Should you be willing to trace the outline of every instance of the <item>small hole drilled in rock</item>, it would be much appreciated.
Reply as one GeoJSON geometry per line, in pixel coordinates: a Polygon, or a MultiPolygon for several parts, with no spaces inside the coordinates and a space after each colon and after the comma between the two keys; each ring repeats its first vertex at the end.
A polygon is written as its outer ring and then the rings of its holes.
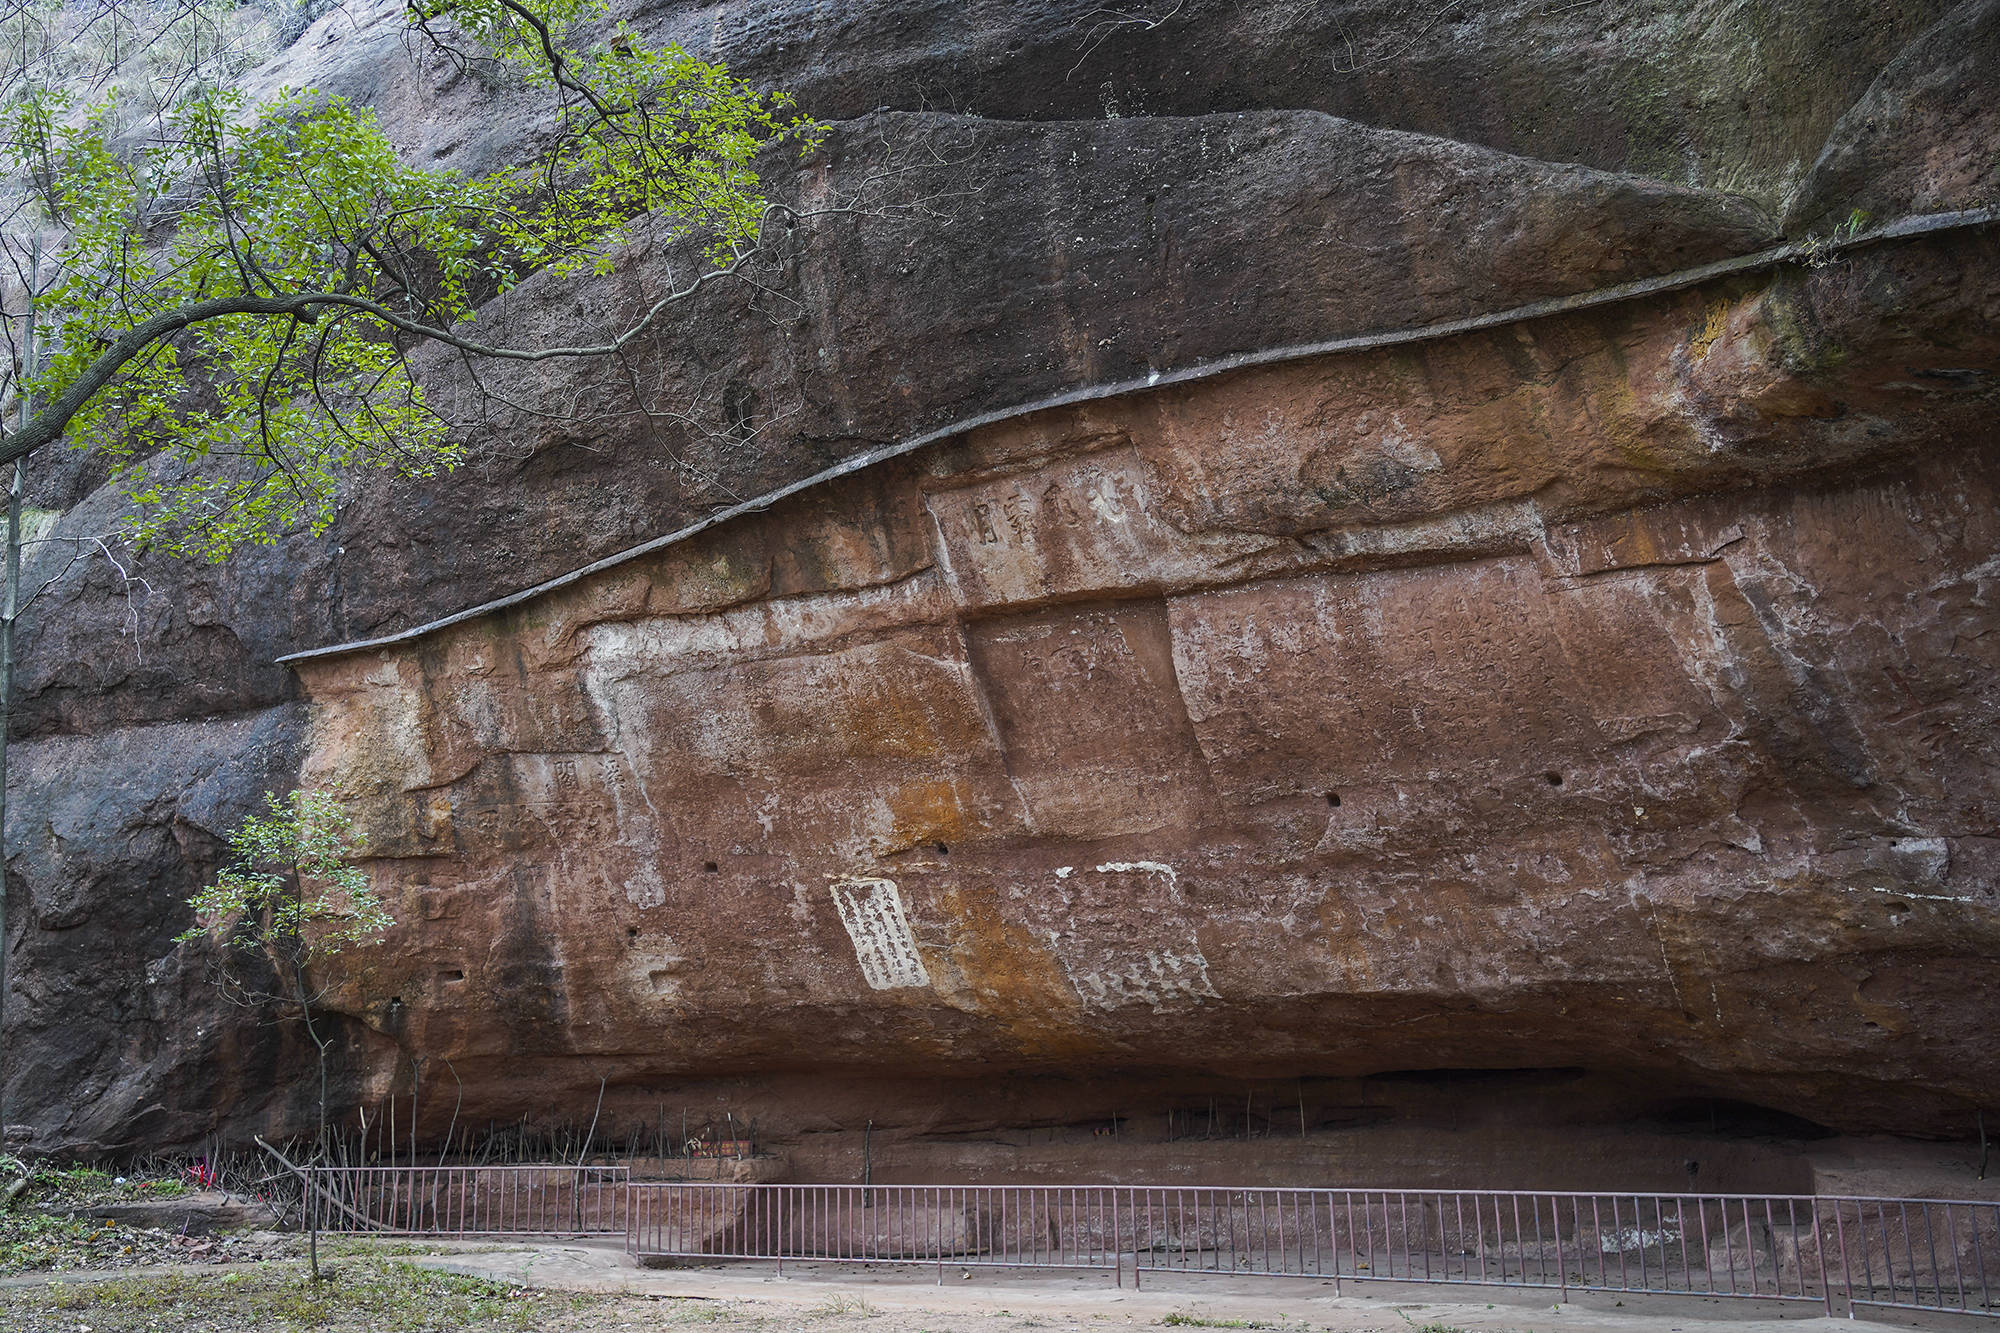
{"type": "Polygon", "coordinates": [[[711,861],[703,863],[703,868],[704,872],[711,873],[717,873],[719,869],[718,863],[711,861]]]}
{"type": "Polygon", "coordinates": [[[939,842],[934,844],[937,852],[941,855],[949,855],[949,848],[944,842],[939,842]]]}
{"type": "Polygon", "coordinates": [[[1340,795],[1337,792],[1329,791],[1324,794],[1324,799],[1327,805],[1331,808],[1336,808],[1340,807],[1342,803],[1340,795]]]}
{"type": "Polygon", "coordinates": [[[626,934],[629,939],[636,939],[640,933],[638,927],[627,927],[626,934]]]}
{"type": "Polygon", "coordinates": [[[1564,779],[1561,774],[1554,772],[1547,772],[1544,776],[1546,782],[1552,787],[1562,787],[1564,779]]]}
{"type": "Polygon", "coordinates": [[[440,980],[447,983],[454,983],[463,982],[465,975],[461,969],[450,969],[440,973],[440,980]]]}

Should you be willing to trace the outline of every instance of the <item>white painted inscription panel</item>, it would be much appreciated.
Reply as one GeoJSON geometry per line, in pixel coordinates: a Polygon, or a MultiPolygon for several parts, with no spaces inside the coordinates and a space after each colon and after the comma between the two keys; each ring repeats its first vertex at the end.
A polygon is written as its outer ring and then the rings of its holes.
{"type": "Polygon", "coordinates": [[[837,881],[829,889],[843,925],[850,937],[867,984],[877,990],[929,986],[930,980],[910,929],[897,885],[889,879],[866,878],[837,881]]]}

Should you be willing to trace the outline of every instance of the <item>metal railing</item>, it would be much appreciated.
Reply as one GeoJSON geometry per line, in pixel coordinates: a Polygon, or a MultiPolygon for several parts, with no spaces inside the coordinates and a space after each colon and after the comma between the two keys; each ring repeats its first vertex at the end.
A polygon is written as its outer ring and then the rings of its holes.
{"type": "Polygon", "coordinates": [[[618,1234],[628,1231],[626,1211],[629,1170],[622,1166],[506,1165],[498,1166],[318,1166],[303,1168],[311,1224],[324,1231],[397,1235],[460,1236],[618,1234]]]}
{"type": "Polygon", "coordinates": [[[1829,1313],[1873,1307],[2000,1315],[2000,1202],[1820,1196],[1113,1186],[884,1186],[633,1182],[623,1165],[304,1167],[310,1224],[325,1231],[424,1236],[621,1235],[634,1256],[787,1261],[803,1259],[935,1266],[941,1282],[948,1266],[1101,1270],[1138,1284],[1147,1273],[1304,1277],[1332,1282],[1403,1282],[1573,1291],[1766,1299],[1820,1304],[1829,1313]]]}
{"type": "Polygon", "coordinates": [[[2000,1278],[2000,1204],[1989,1202],[1814,1196],[1107,1186],[876,1186],[633,1182],[628,1189],[626,1244],[634,1256],[772,1260],[805,1259],[934,1266],[941,1282],[947,1266],[1098,1269],[1139,1282],[1146,1273],[1214,1273],[1315,1278],[1332,1282],[1403,1282],[1619,1293],[1750,1298],[1821,1304],[1827,1312],[1877,1306],[1993,1315],[2000,1278]]]}

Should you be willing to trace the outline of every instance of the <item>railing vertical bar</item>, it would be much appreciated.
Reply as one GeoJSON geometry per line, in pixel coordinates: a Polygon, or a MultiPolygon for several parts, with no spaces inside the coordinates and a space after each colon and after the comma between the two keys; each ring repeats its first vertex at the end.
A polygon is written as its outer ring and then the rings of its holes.
{"type": "MultiPolygon", "coordinates": [[[[1980,1235],[1979,1214],[1975,1205],[1972,1217],[1971,1234],[1974,1261],[1980,1280],[1982,1312],[1990,1313],[1992,1309],[1990,1282],[1987,1272],[1980,1235]]],[[[1993,1206],[1996,1227],[2000,1227],[2000,1206],[1993,1206]]]]}
{"type": "Polygon", "coordinates": [[[1485,1283],[1488,1265],[1484,1227],[1484,1195],[1476,1192],[1471,1195],[1473,1206],[1477,1243],[1477,1255],[1479,1266],[1478,1282],[1485,1283]]]}
{"type": "MultiPolygon", "coordinates": [[[[1872,1258],[1868,1242],[1864,1208],[1857,1204],[1857,1230],[1860,1234],[1866,1281],[1866,1298],[1872,1302],[1875,1292],[1872,1273],[1872,1258]]],[[[1876,1207],[1877,1215],[1877,1230],[1883,1238],[1885,1268],[1893,1273],[1887,1236],[1886,1220],[1882,1205],[1878,1203],[1876,1207]]],[[[1894,1294],[1893,1279],[1891,1275],[1891,1298],[1894,1294]]]]}
{"type": "Polygon", "coordinates": [[[1323,1191],[1327,1210],[1328,1226],[1327,1244],[1331,1252],[1332,1264],[1332,1274],[1336,1297],[1342,1294],[1342,1267],[1340,1257],[1340,1240],[1337,1220],[1334,1210],[1333,1194],[1331,1190],[1323,1191]]]}
{"type": "MultiPolygon", "coordinates": [[[[1122,1288],[1123,1284],[1122,1246],[1119,1235],[1120,1215],[1118,1192],[1118,1187],[1114,1185],[1109,1188],[1111,1220],[1109,1239],[1115,1286],[1122,1288]]],[[[1103,1213],[1100,1209],[1100,1220],[1103,1213]]]]}
{"type": "Polygon", "coordinates": [[[1724,1243],[1726,1274],[1728,1278],[1731,1296],[1737,1294],[1735,1260],[1733,1248],[1732,1225],[1728,1209],[1729,1201],[1726,1197],[1718,1196],[1719,1214],[1721,1219],[1724,1243]]]}
{"type": "MultiPolygon", "coordinates": [[[[1806,1253],[1798,1236],[1798,1199],[1786,1199],[1783,1206],[1786,1213],[1786,1223],[1792,1227],[1792,1258],[1798,1265],[1798,1297],[1806,1300],[1806,1253]]],[[[1818,1250],[1818,1231],[1814,1231],[1811,1246],[1818,1250]]],[[[1780,1285],[1780,1291],[1785,1288],[1780,1285]]]]}
{"type": "MultiPolygon", "coordinates": [[[[1854,1261],[1848,1257],[1848,1221],[1837,1200],[1834,1204],[1834,1233],[1840,1242],[1840,1285],[1848,1298],[1848,1319],[1854,1318],[1854,1261]]],[[[1866,1274],[1868,1262],[1868,1218],[1859,1205],[1854,1205],[1854,1233],[1862,1242],[1862,1263],[1866,1274]]],[[[1874,1275],[1868,1272],[1868,1289],[1874,1292],[1874,1275]]]]}
{"type": "Polygon", "coordinates": [[[1264,1273],[1270,1273],[1270,1218],[1266,1212],[1266,1203],[1276,1203],[1278,1207],[1278,1267],[1284,1270],[1284,1197],[1260,1189],[1256,1194],[1256,1224],[1258,1228],[1258,1242],[1264,1253],[1264,1273]]]}
{"type": "Polygon", "coordinates": [[[1555,1253],[1560,1299],[1567,1303],[1568,1297],[1568,1276],[1567,1263],[1563,1248],[1560,1215],[1560,1197],[1551,1194],[1551,1230],[1555,1253]]]}
{"type": "MultiPolygon", "coordinates": [[[[1919,1203],[1924,1215],[1924,1249],[1930,1253],[1930,1288],[1938,1297],[1938,1305],[1944,1305],[1944,1265],[1938,1262],[1938,1226],[1927,1203],[1919,1203]]],[[[1922,1297],[1918,1297],[1918,1303],[1922,1303],[1922,1297]]]]}
{"type": "Polygon", "coordinates": [[[1739,1206],[1745,1225],[1745,1255],[1751,1287],[1751,1293],[1753,1297],[1761,1294],[1757,1272],[1757,1250],[1754,1237],[1754,1222],[1751,1215],[1749,1198],[1739,1199],[1739,1206]]]}
{"type": "Polygon", "coordinates": [[[1947,1202],[1943,1204],[1947,1233],[1947,1245],[1953,1261],[1955,1290],[1957,1294],[1958,1308],[1968,1308],[1963,1278],[1961,1252],[1956,1235],[1956,1223],[1952,1204],[1947,1202]]]}
{"type": "MultiPolygon", "coordinates": [[[[1454,1242],[1446,1248],[1446,1272],[1448,1277],[1455,1270],[1462,1281],[1475,1281],[1472,1265],[1476,1249],[1466,1246],[1467,1232],[1465,1224],[1465,1193],[1454,1191],[1454,1242]]],[[[1479,1225],[1478,1198],[1474,1196],[1474,1223],[1476,1232],[1479,1225]]]]}
{"type": "MultiPolygon", "coordinates": [[[[1423,1229],[1423,1193],[1414,1191],[1399,1191],[1397,1204],[1398,1228],[1402,1237],[1404,1256],[1402,1274],[1409,1281],[1418,1281],[1418,1262],[1413,1229],[1409,1219],[1409,1211],[1413,1201],[1417,1209],[1419,1230],[1423,1229]]],[[[1428,1263],[1427,1231],[1424,1261],[1428,1263]]]]}
{"type": "MultiPolygon", "coordinates": [[[[1277,1216],[1278,1273],[1290,1272],[1288,1251],[1285,1228],[1285,1218],[1288,1195],[1292,1192],[1280,1190],[1275,1197],[1277,1216]]],[[[1297,1227],[1295,1223],[1293,1230],[1296,1238],[1297,1227]]]]}
{"type": "MultiPolygon", "coordinates": [[[[1224,1232],[1227,1238],[1227,1269],[1232,1273],[1238,1272],[1240,1265],[1240,1254],[1237,1237],[1236,1216],[1240,1198],[1235,1191],[1224,1190],[1217,1192],[1216,1197],[1220,1203],[1224,1232]]],[[[1244,1236],[1247,1242],[1247,1228],[1244,1236]]]]}
{"type": "Polygon", "coordinates": [[[1620,1262],[1621,1275],[1619,1280],[1621,1289],[1630,1289],[1628,1257],[1625,1243],[1624,1230],[1621,1220],[1621,1206],[1619,1197],[1613,1194],[1610,1198],[1613,1210],[1613,1237],[1616,1244],[1620,1262]]]}
{"type": "MultiPolygon", "coordinates": [[[[1402,1274],[1409,1279],[1416,1279],[1416,1255],[1410,1252],[1410,1195],[1404,1191],[1396,1191],[1396,1213],[1402,1217],[1402,1274]]],[[[1396,1237],[1391,1237],[1388,1246],[1388,1263],[1392,1274],[1396,1269],[1396,1237]]],[[[1383,1207],[1382,1214],[1384,1229],[1388,1229],[1388,1207],[1383,1207]]],[[[1418,1209],[1422,1209],[1422,1203],[1417,1204],[1418,1209]]]]}
{"type": "MultiPolygon", "coordinates": [[[[1510,1194],[1510,1198],[1514,1220],[1514,1231],[1517,1254],[1521,1270],[1519,1276],[1523,1285],[1527,1284],[1525,1242],[1520,1214],[1520,1198],[1518,1194],[1510,1194]]],[[[1503,1245],[1502,1258],[1502,1281],[1507,1279],[1506,1264],[1503,1245]]]]}
{"type": "Polygon", "coordinates": [[[1929,1203],[1924,1203],[1921,1207],[1926,1229],[1927,1249],[1930,1259],[1934,1290],[1940,1307],[1945,1303],[1942,1288],[1942,1272],[1937,1256],[1933,1206],[1929,1203]]]}
{"type": "Polygon", "coordinates": [[[1553,1284],[1548,1282],[1548,1247],[1543,1233],[1542,1220],[1540,1210],[1540,1197],[1536,1194],[1530,1193],[1527,1198],[1530,1218],[1534,1221],[1537,1256],[1537,1270],[1541,1285],[1545,1287],[1552,1285],[1561,1287],[1561,1282],[1553,1284]]]}
{"type": "MultiPolygon", "coordinates": [[[[1833,1302],[1832,1287],[1827,1270],[1825,1248],[1825,1238],[1819,1214],[1819,1202],[1816,1197],[1810,1204],[1811,1229],[1814,1239],[1814,1245],[1824,1312],[1829,1319],[1833,1316],[1833,1302]]],[[[1801,1271],[1803,1283],[1804,1264],[1801,1259],[1801,1271]]]]}
{"type": "MultiPolygon", "coordinates": [[[[1319,1213],[1317,1199],[1318,1191],[1308,1189],[1305,1194],[1307,1211],[1309,1216],[1313,1250],[1312,1273],[1316,1276],[1324,1276],[1324,1256],[1322,1251],[1318,1223],[1319,1213]]],[[[1302,1240],[1301,1272],[1305,1271],[1302,1240]]]]}
{"type": "MultiPolygon", "coordinates": [[[[1640,1276],[1640,1291],[1650,1290],[1650,1277],[1648,1269],[1648,1253],[1649,1243],[1644,1222],[1644,1213],[1641,1197],[1635,1194],[1633,1198],[1634,1210],[1634,1232],[1638,1245],[1640,1276]]],[[[1655,1212],[1655,1224],[1658,1228],[1657,1206],[1655,1212]]]]}
{"type": "MultiPolygon", "coordinates": [[[[1906,1202],[1898,1201],[1899,1215],[1902,1226],[1912,1285],[1910,1304],[1914,1305],[1921,1304],[1918,1292],[1918,1267],[1915,1260],[1912,1235],[1908,1220],[1908,1207],[1906,1202]]],[[[1894,1296],[1895,1287],[1892,1277],[1892,1300],[1894,1296]]]]}
{"type": "MultiPolygon", "coordinates": [[[[1442,1282],[1451,1282],[1453,1275],[1453,1261],[1450,1223],[1447,1214],[1446,1204],[1449,1198],[1455,1210],[1458,1200],[1440,1189],[1431,1196],[1431,1209],[1435,1214],[1436,1240],[1436,1251],[1438,1264],[1437,1279],[1442,1282]]],[[[1425,1237],[1428,1264],[1431,1236],[1427,1222],[1425,1237]]]]}
{"type": "MultiPolygon", "coordinates": [[[[1588,1282],[1588,1263],[1583,1241],[1583,1227],[1581,1219],[1581,1207],[1583,1200],[1580,1196],[1573,1196],[1571,1200],[1572,1210],[1572,1231],[1578,1266],[1578,1281],[1580,1285],[1588,1282]]],[[[1593,1199],[1593,1210],[1595,1213],[1595,1200],[1593,1199]]]]}
{"type": "MultiPolygon", "coordinates": [[[[1174,1229],[1180,1238],[1180,1270],[1188,1270],[1188,1192],[1178,1188],[1174,1193],[1174,1208],[1177,1214],[1174,1229]]],[[[1194,1205],[1194,1226],[1202,1226],[1202,1206],[1199,1198],[1194,1205]]],[[[1202,1253],[1199,1236],[1195,1238],[1194,1253],[1202,1253]]]]}
{"type": "MultiPolygon", "coordinates": [[[[1691,1273],[1687,1257],[1686,1196],[1675,1195],[1672,1200],[1675,1208],[1674,1238],[1677,1242],[1681,1261],[1680,1270],[1683,1291],[1692,1291],[1691,1273]]],[[[1663,1222],[1662,1286],[1669,1291],[1673,1290],[1672,1268],[1665,1238],[1665,1227],[1663,1222]]]]}
{"type": "MultiPolygon", "coordinates": [[[[1745,1218],[1746,1241],[1752,1284],[1752,1296],[1765,1295],[1759,1285],[1757,1266],[1759,1261],[1755,1240],[1755,1228],[1750,1199],[1746,1198],[1741,1202],[1745,1218]]],[[[1769,1255],[1773,1269],[1773,1294],[1782,1294],[1782,1286],[1778,1280],[1779,1266],[1775,1245],[1776,1237],[1767,1219],[1765,1240],[1762,1250],[1769,1255]]]]}

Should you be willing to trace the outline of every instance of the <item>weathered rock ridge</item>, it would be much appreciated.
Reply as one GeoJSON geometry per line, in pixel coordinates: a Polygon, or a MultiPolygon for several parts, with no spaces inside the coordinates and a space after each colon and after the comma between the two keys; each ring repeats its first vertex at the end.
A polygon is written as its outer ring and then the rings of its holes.
{"type": "MultiPolygon", "coordinates": [[[[1863,224],[1994,203],[1996,4],[1897,11],[1823,4],[1767,30],[1734,7],[1510,7],[1457,18],[1374,6],[1187,5],[1156,27],[1095,31],[1080,6],[664,5],[634,17],[840,118],[824,151],[773,186],[810,207],[890,170],[901,192],[806,226],[765,275],[774,291],[712,302],[650,343],[622,383],[597,368],[550,368],[508,390],[563,417],[489,410],[467,475],[423,491],[364,485],[330,543],[295,542],[220,569],[35,560],[29,579],[58,577],[26,621],[7,874],[14,902],[9,1102],[43,1145],[111,1145],[310,1123],[303,1036],[222,1006],[171,939],[225,832],[269,790],[306,780],[354,797],[399,928],[332,981],[341,1104],[373,1100],[447,1060],[474,1120],[571,1109],[597,1093],[642,1120],[661,1089],[747,1079],[777,1131],[854,1127],[868,1100],[814,1085],[923,1086],[945,1122],[976,1131],[1005,1080],[1115,1080],[1356,1079],[1393,1070],[1569,1067],[1665,1101],[1736,1098],[1844,1129],[1959,1135],[1995,1093],[1992,581],[2000,281],[1991,226],[1963,225],[1568,313],[1035,412],[881,463],[526,603],[395,647],[281,666],[280,655],[415,625],[549,578],[885,444],[1059,394],[1279,347],[1437,324],[1697,267],[1867,215],[1863,224]],[[736,419],[686,429],[677,412],[728,398],[736,419]]],[[[439,161],[487,165],[534,127],[508,98],[402,58],[384,15],[329,18],[258,80],[342,86],[439,161]]],[[[487,327],[562,338],[645,303],[677,272],[672,248],[644,238],[610,279],[518,291],[487,327]]],[[[36,478],[60,536],[107,531],[119,504],[79,460],[36,478]]],[[[425,372],[440,400],[468,403],[476,387],[442,362],[425,372]]],[[[1015,1112],[1039,1122],[1062,1095],[1022,1093],[1015,1112]]],[[[1607,1116],[1653,1105],[1604,1094],[1607,1116]]]]}

